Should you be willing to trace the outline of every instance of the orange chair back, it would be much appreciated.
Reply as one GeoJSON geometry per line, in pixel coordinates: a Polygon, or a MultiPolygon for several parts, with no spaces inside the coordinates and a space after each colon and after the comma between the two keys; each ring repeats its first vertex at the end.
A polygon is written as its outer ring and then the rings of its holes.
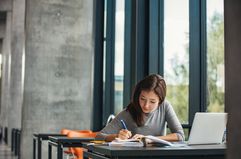
{"type": "Polygon", "coordinates": [[[60,133],[66,135],[71,131],[75,131],[83,133],[92,133],[92,131],[90,130],[76,130],[66,129],[62,129],[60,133]]]}
{"type": "Polygon", "coordinates": [[[69,131],[72,131],[69,129],[62,129],[60,132],[60,134],[67,135],[69,131]]]}
{"type": "Polygon", "coordinates": [[[92,131],[90,130],[73,130],[81,133],[92,133],[92,131]]]}
{"type": "MultiPolygon", "coordinates": [[[[75,131],[70,131],[67,136],[71,138],[72,137],[74,137],[83,138],[81,137],[86,138],[95,138],[97,134],[97,132],[93,132],[91,131],[90,133],[75,131]]],[[[71,148],[71,152],[73,152],[73,154],[77,157],[74,159],[83,159],[83,154],[84,148],[76,147],[71,147],[70,150],[71,148]]]]}

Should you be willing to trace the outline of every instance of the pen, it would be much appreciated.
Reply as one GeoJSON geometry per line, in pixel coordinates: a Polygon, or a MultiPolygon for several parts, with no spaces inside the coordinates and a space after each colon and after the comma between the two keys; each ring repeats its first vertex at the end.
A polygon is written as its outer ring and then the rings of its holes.
{"type": "Polygon", "coordinates": [[[123,127],[123,128],[127,130],[127,128],[125,122],[122,120],[120,120],[123,127]]]}

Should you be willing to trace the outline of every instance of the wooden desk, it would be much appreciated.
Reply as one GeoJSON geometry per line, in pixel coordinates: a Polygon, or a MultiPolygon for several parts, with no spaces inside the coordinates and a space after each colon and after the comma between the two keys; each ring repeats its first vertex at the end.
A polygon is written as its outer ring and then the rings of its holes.
{"type": "Polygon", "coordinates": [[[81,147],[83,146],[82,142],[86,142],[94,140],[96,138],[72,138],[56,136],[49,136],[48,149],[48,159],[51,159],[52,157],[52,146],[58,147],[57,148],[57,159],[63,159],[63,148],[68,147],[81,147]]]}
{"type": "Polygon", "coordinates": [[[99,145],[93,145],[83,144],[83,147],[87,149],[89,151],[84,152],[84,157],[89,157],[95,159],[158,159],[162,158],[167,159],[218,159],[225,159],[225,157],[226,145],[197,145],[193,146],[177,147],[176,148],[172,147],[114,147],[99,145]]]}

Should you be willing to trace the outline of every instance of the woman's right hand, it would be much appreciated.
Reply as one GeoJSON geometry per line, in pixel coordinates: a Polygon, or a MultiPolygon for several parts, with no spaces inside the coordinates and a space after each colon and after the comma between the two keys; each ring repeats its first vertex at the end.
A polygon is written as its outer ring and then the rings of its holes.
{"type": "Polygon", "coordinates": [[[131,131],[128,131],[127,129],[123,129],[119,131],[118,138],[123,140],[128,139],[132,137],[132,135],[131,131]]]}

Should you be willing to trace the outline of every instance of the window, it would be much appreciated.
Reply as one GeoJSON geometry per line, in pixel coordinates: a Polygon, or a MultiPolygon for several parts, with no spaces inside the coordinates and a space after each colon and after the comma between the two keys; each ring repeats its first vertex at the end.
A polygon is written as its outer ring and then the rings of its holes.
{"type": "Polygon", "coordinates": [[[103,120],[101,124],[104,124],[110,114],[116,114],[123,109],[123,89],[124,67],[124,10],[125,0],[104,0],[104,17],[103,24],[104,28],[103,33],[103,40],[101,45],[103,45],[103,69],[102,73],[103,81],[103,103],[102,109],[103,113],[101,115],[103,120]]]}
{"type": "Polygon", "coordinates": [[[224,27],[223,4],[223,0],[213,0],[211,1],[207,1],[207,86],[208,84],[207,91],[207,111],[212,112],[223,112],[224,110],[224,87],[225,89],[224,82],[224,27]]]}
{"type": "Polygon", "coordinates": [[[115,79],[114,77],[115,82],[114,91],[115,92],[114,99],[114,113],[116,114],[120,112],[123,108],[123,90],[124,68],[124,9],[125,1],[123,0],[116,0],[116,4],[115,21],[115,61],[114,66],[115,68],[114,73],[115,79]]]}
{"type": "Polygon", "coordinates": [[[164,3],[164,75],[167,85],[167,100],[169,100],[173,106],[177,115],[179,118],[180,122],[184,124],[188,123],[188,115],[189,81],[189,8],[189,0],[165,0],[164,3]]]}
{"type": "Polygon", "coordinates": [[[224,41],[223,18],[223,0],[214,0],[210,1],[204,0],[189,1],[191,0],[137,1],[113,0],[98,0],[96,15],[97,35],[95,46],[95,88],[94,103],[95,119],[102,119],[94,122],[94,127],[100,128],[110,114],[119,112],[129,103],[133,86],[141,79],[145,76],[152,73],[159,73],[165,77],[167,84],[167,98],[172,104],[179,119],[185,128],[190,129],[195,112],[201,111],[220,112],[224,111],[224,41]]]}

